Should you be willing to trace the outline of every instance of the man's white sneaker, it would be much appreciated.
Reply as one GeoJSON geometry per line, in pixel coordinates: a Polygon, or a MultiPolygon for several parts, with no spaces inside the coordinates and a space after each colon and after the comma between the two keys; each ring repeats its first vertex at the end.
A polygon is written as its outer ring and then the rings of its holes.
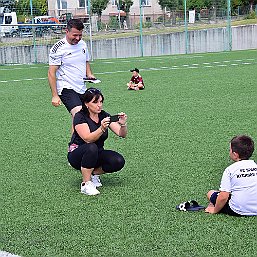
{"type": "Polygon", "coordinates": [[[91,180],[96,187],[101,187],[102,185],[100,178],[100,175],[91,175],[91,180]]]}
{"type": "Polygon", "coordinates": [[[93,183],[92,181],[88,181],[86,182],[82,182],[81,185],[81,193],[89,195],[96,195],[101,193],[96,189],[96,187],[93,183]]]}

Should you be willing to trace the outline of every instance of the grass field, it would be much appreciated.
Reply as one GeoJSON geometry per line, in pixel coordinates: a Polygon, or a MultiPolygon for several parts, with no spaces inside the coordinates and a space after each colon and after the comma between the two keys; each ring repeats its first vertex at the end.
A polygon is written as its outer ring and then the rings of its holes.
{"type": "MultiPolygon", "coordinates": [[[[100,190],[101,194],[93,198],[80,193],[81,174],[67,165],[66,152],[70,136],[70,118],[64,107],[54,108],[51,104],[51,96],[46,77],[48,66],[42,65],[0,66],[0,118],[1,122],[0,139],[0,160],[1,166],[0,189],[0,250],[11,252],[23,256],[77,257],[82,256],[219,256],[256,256],[257,248],[256,230],[257,222],[256,217],[239,218],[222,215],[212,215],[201,212],[179,212],[174,207],[181,202],[193,199],[206,206],[207,202],[205,195],[209,189],[218,189],[223,171],[230,163],[228,152],[230,139],[236,134],[248,134],[257,142],[256,116],[257,102],[257,50],[220,53],[105,60],[97,60],[92,63],[92,68],[95,74],[103,82],[99,85],[105,97],[104,109],[112,114],[122,111],[127,112],[129,132],[127,139],[120,139],[111,134],[106,143],[106,147],[118,151],[124,155],[127,163],[121,172],[102,176],[103,186],[100,190]],[[147,88],[141,92],[127,91],[125,85],[131,75],[128,69],[139,67],[147,88]]],[[[257,149],[252,158],[257,159],[257,149]]]]}

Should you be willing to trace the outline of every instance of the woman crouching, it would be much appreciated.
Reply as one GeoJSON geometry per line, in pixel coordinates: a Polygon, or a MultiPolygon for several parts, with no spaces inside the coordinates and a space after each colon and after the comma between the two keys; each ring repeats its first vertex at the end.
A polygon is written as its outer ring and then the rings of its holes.
{"type": "Polygon", "coordinates": [[[83,180],[81,184],[81,193],[89,195],[96,195],[100,193],[96,188],[102,186],[100,179],[100,174],[116,172],[120,170],[125,166],[125,161],[122,155],[114,151],[104,149],[104,143],[108,136],[108,127],[118,136],[125,138],[127,134],[127,124],[126,126],[127,116],[125,113],[119,113],[118,116],[117,121],[111,122],[110,119],[110,115],[102,109],[103,105],[104,97],[99,89],[94,88],[90,88],[85,91],[82,103],[82,109],[75,115],[73,123],[74,131],[69,145],[68,160],[71,166],[76,169],[81,171],[83,180]]]}

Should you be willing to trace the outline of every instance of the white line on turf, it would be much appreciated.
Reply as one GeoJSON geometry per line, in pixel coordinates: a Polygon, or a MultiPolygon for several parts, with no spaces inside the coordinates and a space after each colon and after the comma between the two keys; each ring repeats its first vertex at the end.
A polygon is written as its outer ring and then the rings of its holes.
{"type": "MultiPolygon", "coordinates": [[[[157,68],[149,68],[141,69],[141,71],[149,71],[168,70],[190,69],[206,68],[223,67],[227,67],[228,65],[226,64],[217,64],[221,62],[219,62],[207,63],[205,62],[201,64],[186,64],[179,66],[175,66],[167,67],[165,66],[157,68]]],[[[223,63],[226,62],[230,62],[229,64],[230,66],[249,65],[253,64],[257,64],[257,62],[243,62],[243,60],[230,60],[228,61],[223,61],[223,63]],[[233,63],[233,62],[237,62],[238,63],[233,63]],[[238,62],[241,61],[241,63],[238,62]]],[[[25,81],[42,80],[47,80],[46,76],[45,78],[26,78],[22,79],[4,80],[0,81],[0,83],[19,82],[25,81]]],[[[119,70],[117,71],[103,72],[95,73],[95,75],[113,74],[118,73],[122,73],[129,72],[126,70],[119,70]]],[[[255,61],[255,59],[248,59],[248,61],[255,61]]]]}
{"type": "MultiPolygon", "coordinates": [[[[28,64],[27,67],[14,67],[12,66],[19,66],[24,65],[26,64],[19,64],[7,65],[9,64],[3,66],[7,66],[5,67],[11,66],[13,67],[12,68],[0,68],[0,71],[10,71],[14,70],[33,69],[47,68],[50,67],[46,65],[42,66],[32,66],[36,64],[28,64]]],[[[167,56],[169,57],[162,57],[164,58],[156,57],[152,57],[152,59],[154,59],[158,61],[171,60],[180,59],[184,59],[201,58],[205,56],[196,56],[178,57],[171,57],[167,56]]],[[[225,63],[228,62],[236,62],[251,61],[255,61],[255,59],[251,59],[245,59],[227,60],[221,61],[225,63]]],[[[109,64],[114,64],[117,62],[113,61],[109,61],[107,60],[102,62],[102,63],[109,64]]],[[[120,62],[127,63],[134,62],[129,60],[124,59],[123,61],[121,58],[120,62]]],[[[208,62],[204,62],[203,65],[210,65],[212,64],[208,62]]],[[[140,60],[136,60],[139,62],[144,62],[147,60],[142,59],[140,60]]],[[[217,61],[216,61],[212,63],[215,64],[221,63],[217,61]]],[[[193,65],[202,65],[200,64],[190,64],[193,65]]],[[[186,64],[185,64],[184,66],[191,66],[186,64]]],[[[92,65],[96,63],[92,62],[91,62],[92,65]]],[[[176,67],[178,66],[174,66],[172,67],[176,67]]]]}
{"type": "Polygon", "coordinates": [[[7,80],[9,81],[5,80],[0,81],[0,83],[4,83],[15,82],[30,81],[37,80],[45,80],[48,78],[24,78],[26,79],[22,79],[16,80],[17,79],[13,80],[7,80]]]}
{"type": "Polygon", "coordinates": [[[20,257],[17,255],[15,255],[5,251],[0,251],[0,257],[20,257]]]}
{"type": "MultiPolygon", "coordinates": [[[[37,67],[24,67],[10,68],[1,68],[0,71],[10,71],[17,70],[32,69],[38,69],[43,67],[41,66],[42,67],[39,66],[37,67]]],[[[45,67],[49,67],[47,66],[42,66],[45,67]]]]}

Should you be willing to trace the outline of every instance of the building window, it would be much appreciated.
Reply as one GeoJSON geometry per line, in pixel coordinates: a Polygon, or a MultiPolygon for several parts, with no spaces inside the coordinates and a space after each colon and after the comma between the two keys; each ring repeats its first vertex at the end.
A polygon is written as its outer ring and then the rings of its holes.
{"type": "Polygon", "coordinates": [[[62,10],[63,9],[67,9],[67,0],[57,0],[57,9],[62,10]]]}
{"type": "Polygon", "coordinates": [[[78,6],[81,7],[85,7],[85,0],[79,0],[78,2],[78,6]]]}
{"type": "Polygon", "coordinates": [[[141,1],[142,5],[143,6],[150,6],[150,0],[141,0],[142,2],[141,1]]]}
{"type": "Polygon", "coordinates": [[[113,6],[117,6],[117,1],[119,0],[111,0],[112,7],[113,6]]]}

